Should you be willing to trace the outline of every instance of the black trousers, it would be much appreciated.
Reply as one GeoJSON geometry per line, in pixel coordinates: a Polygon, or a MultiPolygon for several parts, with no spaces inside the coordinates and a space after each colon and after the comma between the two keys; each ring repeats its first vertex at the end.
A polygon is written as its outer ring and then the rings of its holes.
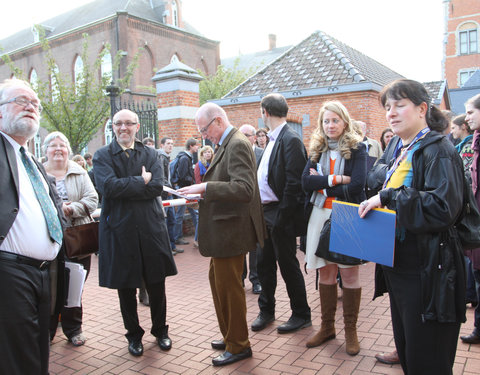
{"type": "Polygon", "coordinates": [[[256,250],[250,251],[247,256],[246,254],[245,256],[244,265],[244,269],[242,275],[242,280],[245,280],[248,272],[249,280],[253,285],[259,283],[259,281],[257,269],[257,250],[261,247],[257,244],[256,250]],[[247,264],[247,257],[248,255],[248,267],[247,264]]]}
{"type": "Polygon", "coordinates": [[[420,275],[413,273],[403,273],[384,267],[383,268],[390,299],[392,323],[395,342],[403,370],[406,375],[451,375],[455,357],[460,327],[460,323],[440,323],[436,321],[428,321],[422,322],[421,316],[422,312],[422,301],[420,275]]]}
{"type": "MultiPolygon", "coordinates": [[[[69,339],[76,335],[82,333],[82,328],[83,306],[78,307],[73,307],[69,308],[65,307],[62,308],[60,313],[61,317],[61,325],[64,335],[69,339]]],[[[90,271],[91,263],[91,256],[80,259],[68,259],[69,263],[70,262],[82,264],[84,268],[87,272],[86,279],[87,279],[90,271]]],[[[59,318],[59,314],[51,315],[50,328],[50,338],[52,341],[56,333],[59,318]]]]}
{"type": "Polygon", "coordinates": [[[306,319],[311,319],[311,311],[307,301],[305,283],[296,254],[296,237],[287,233],[284,229],[272,226],[273,220],[276,216],[276,208],[264,207],[265,220],[267,225],[268,237],[265,241],[263,249],[257,249],[257,269],[262,291],[258,300],[260,311],[269,315],[274,315],[275,311],[275,294],[277,283],[277,262],[289,296],[292,315],[306,319]]]}
{"type": "Polygon", "coordinates": [[[31,266],[6,260],[0,260],[0,310],[0,374],[18,375],[31,374],[48,374],[49,356],[49,331],[50,309],[50,280],[48,267],[42,270],[31,266]]]}
{"type": "MultiPolygon", "coordinates": [[[[141,340],[145,332],[140,326],[138,316],[137,309],[136,288],[128,288],[124,289],[119,289],[118,292],[121,312],[125,327],[127,331],[125,336],[129,342],[141,340]]],[[[146,289],[148,293],[149,297],[152,325],[151,334],[156,337],[160,337],[166,328],[166,305],[165,282],[153,284],[146,284],[146,289]]]]}

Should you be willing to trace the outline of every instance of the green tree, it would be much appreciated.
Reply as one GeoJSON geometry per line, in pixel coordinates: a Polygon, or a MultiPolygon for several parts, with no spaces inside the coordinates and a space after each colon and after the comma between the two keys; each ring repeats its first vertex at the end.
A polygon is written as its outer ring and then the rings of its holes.
{"type": "Polygon", "coordinates": [[[200,104],[203,104],[209,100],[218,99],[222,97],[246,80],[249,77],[259,68],[257,67],[252,67],[249,69],[243,69],[239,68],[240,59],[237,57],[232,68],[227,68],[222,65],[218,66],[216,73],[210,76],[206,75],[203,71],[199,70],[199,74],[204,78],[199,84],[199,90],[200,104]]]}
{"type": "MultiPolygon", "coordinates": [[[[40,42],[45,54],[45,61],[50,79],[46,81],[39,79],[34,85],[43,107],[41,126],[50,131],[60,131],[69,139],[73,153],[78,153],[89,143],[108,117],[110,113],[109,99],[106,94],[106,88],[111,82],[112,78],[110,74],[105,74],[99,79],[99,73],[103,59],[110,49],[110,45],[106,44],[105,47],[92,64],[89,63],[89,39],[88,34],[83,34],[83,48],[80,56],[83,62],[83,69],[77,76],[75,82],[68,76],[59,71],[44,31],[41,27],[36,26],[40,36],[40,42]]],[[[137,53],[121,78],[116,81],[121,93],[128,87],[134,71],[138,65],[139,52],[137,53]]],[[[27,79],[22,71],[14,65],[9,55],[5,54],[1,57],[17,78],[27,79]]],[[[112,72],[117,70],[122,58],[122,51],[118,51],[114,58],[112,65],[112,72]]]]}

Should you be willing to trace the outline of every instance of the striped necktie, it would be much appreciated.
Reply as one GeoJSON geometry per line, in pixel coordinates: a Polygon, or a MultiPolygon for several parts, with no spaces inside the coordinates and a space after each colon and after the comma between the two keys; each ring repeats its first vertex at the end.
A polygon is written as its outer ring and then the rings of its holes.
{"type": "Polygon", "coordinates": [[[20,147],[20,151],[22,156],[21,158],[34,190],[38,201],[43,212],[51,239],[59,244],[62,243],[63,234],[57,212],[49,196],[46,191],[39,172],[37,168],[26,154],[24,147],[20,147]]]}

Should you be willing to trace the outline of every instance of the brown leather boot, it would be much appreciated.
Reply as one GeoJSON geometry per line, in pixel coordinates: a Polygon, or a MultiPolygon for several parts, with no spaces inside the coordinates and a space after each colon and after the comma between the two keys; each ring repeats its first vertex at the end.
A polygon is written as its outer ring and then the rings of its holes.
{"type": "Polygon", "coordinates": [[[322,321],[320,330],[306,342],[306,347],[315,347],[320,345],[323,343],[336,337],[335,326],[334,327],[337,302],[337,284],[329,285],[319,284],[319,290],[321,306],[321,317],[322,321]]]}
{"type": "Polygon", "coordinates": [[[360,303],[361,295],[361,288],[350,289],[343,287],[343,310],[345,330],[346,348],[346,353],[352,356],[358,354],[360,350],[359,342],[358,341],[356,325],[357,321],[360,303]]]}

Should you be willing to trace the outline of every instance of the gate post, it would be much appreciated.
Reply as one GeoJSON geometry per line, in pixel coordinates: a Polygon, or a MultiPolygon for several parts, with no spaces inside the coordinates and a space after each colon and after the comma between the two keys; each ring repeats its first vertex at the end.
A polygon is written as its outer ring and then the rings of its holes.
{"type": "Polygon", "coordinates": [[[159,139],[167,136],[173,139],[175,145],[172,157],[182,149],[187,139],[192,137],[198,138],[199,134],[194,122],[194,117],[196,112],[199,107],[199,82],[203,79],[194,69],[180,62],[175,54],[171,59],[170,64],[159,70],[152,79],[156,84],[159,139]]]}

